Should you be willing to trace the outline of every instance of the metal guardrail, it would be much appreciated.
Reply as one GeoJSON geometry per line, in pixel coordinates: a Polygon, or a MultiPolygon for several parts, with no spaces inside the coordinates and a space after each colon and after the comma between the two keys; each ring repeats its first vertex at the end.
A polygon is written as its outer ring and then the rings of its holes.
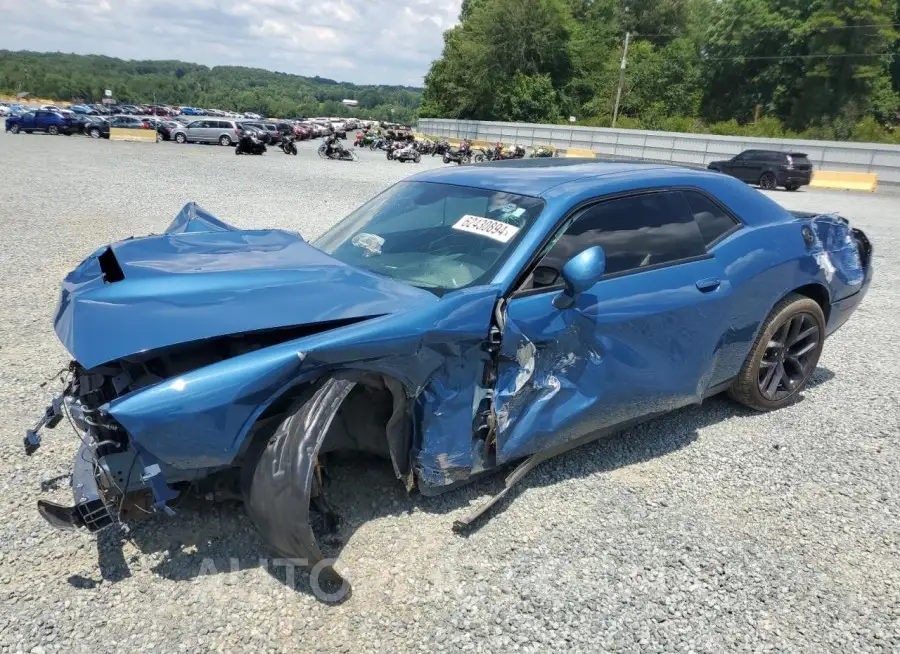
{"type": "Polygon", "coordinates": [[[746,149],[768,149],[805,152],[817,170],[876,173],[880,184],[900,185],[900,146],[867,143],[740,137],[572,126],[422,118],[418,122],[418,131],[433,136],[520,144],[526,146],[551,145],[557,148],[593,150],[598,155],[705,166],[713,161],[727,159],[746,149]]]}

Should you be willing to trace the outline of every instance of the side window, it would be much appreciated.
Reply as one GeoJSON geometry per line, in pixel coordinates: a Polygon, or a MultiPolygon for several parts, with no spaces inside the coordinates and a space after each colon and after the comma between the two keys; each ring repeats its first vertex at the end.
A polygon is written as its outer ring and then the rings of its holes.
{"type": "Polygon", "coordinates": [[[701,193],[694,191],[682,191],[702,235],[704,242],[707,246],[735,227],[738,223],[723,209],[717,204],[701,193]]]}
{"type": "Polygon", "coordinates": [[[560,270],[570,258],[595,245],[603,246],[606,254],[606,274],[611,275],[706,254],[703,239],[680,192],[660,192],[633,196],[602,202],[587,208],[577,215],[549,247],[522,289],[547,287],[561,283],[560,270]]]}

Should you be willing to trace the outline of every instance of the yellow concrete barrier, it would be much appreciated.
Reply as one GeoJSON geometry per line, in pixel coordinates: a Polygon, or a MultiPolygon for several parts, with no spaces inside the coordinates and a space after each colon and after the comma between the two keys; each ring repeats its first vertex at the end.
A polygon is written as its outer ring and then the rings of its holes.
{"type": "Polygon", "coordinates": [[[567,148],[565,156],[567,158],[596,158],[596,153],[589,149],[573,148],[567,148]]]}
{"type": "Polygon", "coordinates": [[[110,140],[121,141],[157,142],[157,131],[154,129],[143,129],[112,127],[110,130],[110,140]]]}
{"type": "Polygon", "coordinates": [[[828,171],[816,170],[813,175],[810,185],[811,188],[827,188],[849,190],[857,190],[875,192],[877,185],[877,174],[871,173],[828,171]]]}

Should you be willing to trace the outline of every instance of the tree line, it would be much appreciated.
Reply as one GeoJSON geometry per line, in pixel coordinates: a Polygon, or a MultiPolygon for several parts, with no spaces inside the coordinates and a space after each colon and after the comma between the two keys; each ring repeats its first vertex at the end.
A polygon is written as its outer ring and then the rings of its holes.
{"type": "Polygon", "coordinates": [[[401,86],[357,85],[316,77],[312,78],[260,69],[229,66],[210,67],[179,61],[134,61],[102,56],[0,50],[0,93],[11,94],[22,92],[63,101],[99,103],[106,89],[111,89],[116,100],[123,103],[174,104],[245,112],[250,111],[272,116],[344,116],[352,113],[361,117],[407,123],[414,121],[421,99],[421,89],[401,86]],[[358,109],[351,109],[341,103],[344,98],[358,100],[358,109]]]}
{"type": "Polygon", "coordinates": [[[617,127],[757,136],[900,142],[900,0],[463,0],[459,24],[445,33],[443,52],[427,74],[420,116],[556,123],[575,115],[581,125],[611,126],[626,33],[630,34],[617,127]]]}

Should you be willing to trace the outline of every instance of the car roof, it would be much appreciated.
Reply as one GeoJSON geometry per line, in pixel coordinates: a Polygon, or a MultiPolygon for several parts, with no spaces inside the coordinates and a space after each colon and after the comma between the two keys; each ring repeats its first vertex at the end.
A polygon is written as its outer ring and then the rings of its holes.
{"type": "Polygon", "coordinates": [[[588,178],[598,178],[626,174],[643,174],[652,171],[683,170],[691,168],[665,164],[609,160],[566,158],[533,158],[438,168],[411,176],[410,180],[453,184],[539,197],[556,186],[588,178]]]}

